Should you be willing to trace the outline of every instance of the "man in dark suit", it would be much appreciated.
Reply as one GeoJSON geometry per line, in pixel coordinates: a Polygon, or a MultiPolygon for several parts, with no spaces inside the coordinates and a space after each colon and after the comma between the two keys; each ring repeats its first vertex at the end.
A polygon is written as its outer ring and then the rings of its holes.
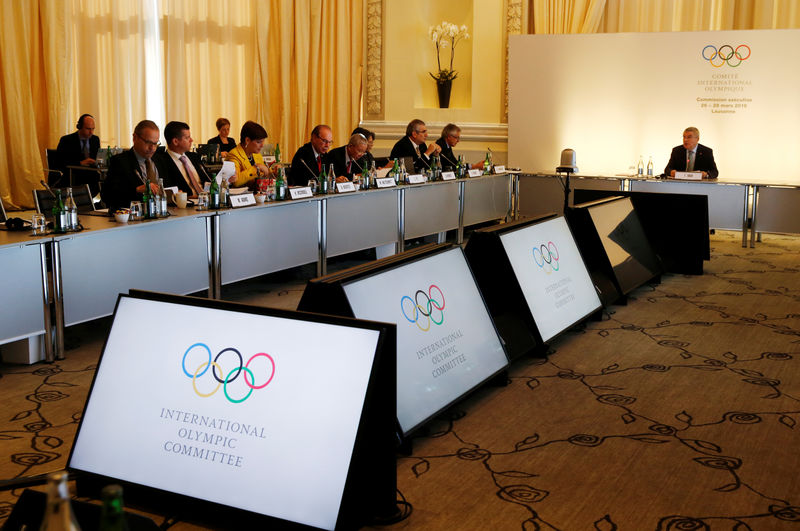
{"type": "MultiPolygon", "coordinates": [[[[61,137],[57,147],[57,153],[61,164],[60,167],[52,168],[63,172],[66,177],[69,173],[67,166],[83,166],[89,168],[96,166],[96,159],[100,144],[100,138],[93,134],[95,127],[95,120],[90,114],[82,114],[76,125],[77,131],[61,137]]],[[[98,171],[89,171],[73,170],[73,185],[89,183],[93,195],[98,191],[99,175],[98,171]]]]}
{"type": "Polygon", "coordinates": [[[327,163],[327,155],[332,144],[332,132],[331,127],[321,124],[314,127],[311,133],[310,141],[299,148],[292,159],[289,177],[289,186],[305,186],[309,179],[317,178],[323,166],[327,163]]]}
{"type": "MultiPolygon", "coordinates": [[[[454,169],[457,167],[458,157],[454,154],[453,149],[459,142],[461,131],[460,127],[453,123],[449,123],[443,128],[441,136],[436,142],[441,147],[440,158],[443,169],[454,169]]],[[[470,165],[467,162],[467,168],[478,169],[483,169],[484,165],[484,160],[470,165]]]]}
{"type": "Polygon", "coordinates": [[[101,193],[102,198],[111,213],[121,208],[127,208],[132,201],[140,200],[147,185],[153,193],[158,190],[158,176],[167,175],[168,171],[157,161],[151,160],[159,144],[160,132],[158,126],[150,120],[143,120],[137,124],[133,133],[132,148],[111,158],[108,174],[101,193]]]}
{"type": "Polygon", "coordinates": [[[176,186],[182,191],[187,192],[188,197],[195,198],[203,190],[205,182],[211,182],[211,177],[201,162],[199,155],[190,151],[193,141],[188,123],[172,121],[165,126],[164,137],[166,144],[166,150],[162,151],[158,150],[153,157],[166,171],[166,175],[162,175],[165,187],[176,186]]]}
{"type": "Polygon", "coordinates": [[[367,150],[367,139],[361,134],[358,133],[351,136],[347,145],[336,148],[330,151],[328,155],[328,162],[333,164],[337,182],[341,182],[352,181],[354,174],[359,174],[363,171],[364,155],[367,150]]]}
{"type": "Polygon", "coordinates": [[[412,157],[414,162],[414,171],[419,172],[429,167],[431,155],[440,154],[441,148],[438,144],[432,143],[429,147],[424,143],[427,138],[427,129],[425,124],[422,120],[414,119],[407,125],[406,136],[397,141],[390,154],[390,159],[408,157],[412,157]]]}
{"type": "Polygon", "coordinates": [[[668,177],[674,178],[676,171],[702,171],[702,178],[710,178],[714,179],[718,177],[718,170],[714,158],[712,149],[699,143],[699,130],[695,127],[687,127],[683,134],[683,144],[672,149],[670,159],[663,173],[668,177]]]}

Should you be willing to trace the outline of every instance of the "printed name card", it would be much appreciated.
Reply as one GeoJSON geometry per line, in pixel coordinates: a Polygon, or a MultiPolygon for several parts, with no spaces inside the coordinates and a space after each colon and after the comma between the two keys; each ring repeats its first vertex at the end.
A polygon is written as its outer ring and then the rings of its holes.
{"type": "Polygon", "coordinates": [[[252,205],[256,204],[256,201],[253,192],[243,193],[244,194],[229,195],[229,199],[231,207],[235,208],[252,205]]]}
{"type": "Polygon", "coordinates": [[[376,179],[377,188],[386,188],[395,186],[395,181],[393,177],[387,177],[383,178],[380,178],[376,179]]]}
{"type": "Polygon", "coordinates": [[[504,165],[495,165],[494,168],[494,173],[497,174],[501,174],[506,173],[506,169],[504,165]]]}
{"type": "Polygon", "coordinates": [[[421,174],[410,174],[412,175],[408,175],[407,179],[409,184],[421,184],[425,183],[425,177],[421,174]]]}
{"type": "Polygon", "coordinates": [[[483,174],[483,170],[479,169],[469,169],[468,171],[468,175],[470,178],[475,177],[479,177],[483,174]]]}
{"type": "Polygon", "coordinates": [[[337,193],[356,192],[354,184],[351,182],[343,182],[341,183],[336,183],[337,193]]]}
{"type": "Polygon", "coordinates": [[[698,171],[688,172],[680,172],[676,171],[674,179],[687,180],[702,180],[702,172],[698,171]]]}
{"type": "Polygon", "coordinates": [[[452,171],[444,171],[446,172],[442,172],[442,180],[452,180],[456,179],[456,174],[452,171]]]}
{"type": "Polygon", "coordinates": [[[304,187],[289,187],[290,196],[292,200],[303,198],[313,197],[313,193],[309,185],[304,187]]]}

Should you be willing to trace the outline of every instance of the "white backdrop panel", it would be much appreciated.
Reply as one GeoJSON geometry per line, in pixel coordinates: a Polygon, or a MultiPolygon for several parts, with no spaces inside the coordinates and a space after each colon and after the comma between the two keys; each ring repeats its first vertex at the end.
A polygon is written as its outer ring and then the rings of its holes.
{"type": "Polygon", "coordinates": [[[555,171],[562,148],[575,148],[581,174],[630,174],[640,155],[653,158],[656,175],[664,171],[671,148],[681,143],[682,129],[693,124],[700,129],[700,142],[713,148],[721,180],[800,183],[800,136],[800,98],[796,95],[800,81],[800,30],[753,30],[743,31],[641,33],[574,35],[526,35],[510,37],[509,80],[509,165],[528,171],[555,171]],[[741,63],[734,54],[728,63],[703,59],[714,55],[711,45],[728,55],[738,47],[741,63]]]}

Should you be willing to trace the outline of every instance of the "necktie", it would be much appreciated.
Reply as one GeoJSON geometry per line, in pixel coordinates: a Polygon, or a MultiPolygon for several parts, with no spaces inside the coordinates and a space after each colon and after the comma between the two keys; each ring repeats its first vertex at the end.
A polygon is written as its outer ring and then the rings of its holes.
{"type": "Polygon", "coordinates": [[[350,174],[351,172],[351,164],[352,160],[348,160],[347,165],[347,174],[350,174]]]}
{"type": "Polygon", "coordinates": [[[695,152],[693,151],[688,151],[687,154],[687,171],[693,171],[694,167],[695,157],[695,152]]]}
{"type": "Polygon", "coordinates": [[[421,157],[421,155],[419,145],[414,144],[417,157],[421,157]]]}
{"type": "Polygon", "coordinates": [[[89,158],[89,152],[88,141],[87,139],[83,139],[81,140],[82,146],[82,150],[84,157],[85,158],[89,158]]]}
{"type": "Polygon", "coordinates": [[[191,187],[193,190],[193,194],[198,194],[202,189],[199,184],[199,182],[195,173],[195,170],[185,155],[181,155],[179,159],[183,165],[191,187]]]}
{"type": "Polygon", "coordinates": [[[321,156],[317,154],[316,159],[318,168],[318,172],[321,172],[322,167],[321,162],[321,156]]]}
{"type": "Polygon", "coordinates": [[[151,159],[146,159],[146,168],[147,180],[151,183],[157,183],[157,179],[158,179],[156,171],[151,159]]]}

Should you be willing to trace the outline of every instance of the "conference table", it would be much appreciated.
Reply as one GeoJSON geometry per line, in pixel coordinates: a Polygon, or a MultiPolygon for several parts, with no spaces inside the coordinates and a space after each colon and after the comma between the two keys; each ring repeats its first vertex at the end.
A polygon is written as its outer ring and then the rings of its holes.
{"type": "Polygon", "coordinates": [[[0,344],[44,333],[46,360],[64,358],[63,335],[65,327],[113,314],[118,294],[137,289],[179,294],[195,293],[206,290],[210,298],[221,298],[222,285],[314,262],[319,276],[327,273],[327,258],[373,247],[392,245],[394,253],[404,250],[406,240],[434,235],[443,242],[446,232],[455,229],[457,242],[462,243],[465,226],[512,217],[516,180],[513,174],[499,174],[472,178],[367,190],[218,210],[170,209],[170,217],[121,224],[107,216],[81,215],[82,231],[33,237],[27,232],[0,232],[0,265],[6,273],[0,283],[0,292],[14,304],[0,305],[0,344]],[[54,308],[51,324],[50,300],[54,308]]]}
{"type": "MultiPolygon", "coordinates": [[[[650,178],[634,175],[574,175],[570,177],[570,189],[603,190],[702,195],[708,196],[709,228],[736,230],[742,230],[742,246],[747,248],[749,228],[749,245],[754,248],[757,236],[765,232],[800,233],[800,185],[794,180],[775,178],[768,181],[741,179],[718,179],[698,181],[650,178]]],[[[554,173],[540,172],[520,174],[516,192],[515,216],[524,215],[531,216],[554,211],[559,212],[563,210],[564,198],[563,183],[566,176],[554,173]]]]}

